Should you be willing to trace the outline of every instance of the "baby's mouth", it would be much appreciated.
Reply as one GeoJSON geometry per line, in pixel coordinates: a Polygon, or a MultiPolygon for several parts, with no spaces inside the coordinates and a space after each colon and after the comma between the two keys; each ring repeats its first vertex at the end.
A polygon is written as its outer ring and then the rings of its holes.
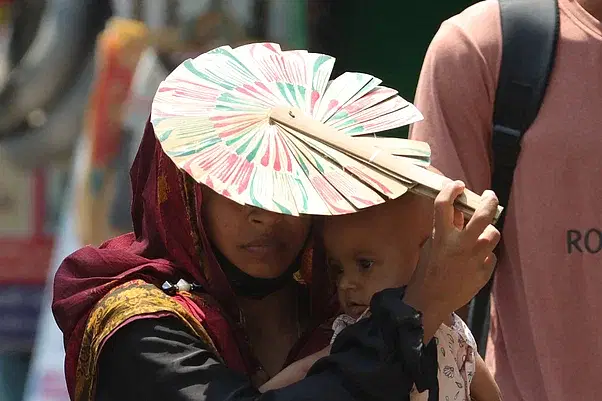
{"type": "Polygon", "coordinates": [[[361,304],[353,302],[349,302],[346,306],[346,313],[356,319],[360,317],[368,308],[368,306],[364,304],[361,304]]]}

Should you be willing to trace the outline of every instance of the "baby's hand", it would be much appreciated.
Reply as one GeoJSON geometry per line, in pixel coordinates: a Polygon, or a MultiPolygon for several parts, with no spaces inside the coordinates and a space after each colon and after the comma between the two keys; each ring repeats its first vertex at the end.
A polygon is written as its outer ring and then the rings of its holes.
{"type": "Polygon", "coordinates": [[[466,305],[486,283],[490,279],[496,260],[493,251],[500,238],[500,232],[491,224],[497,211],[498,201],[493,191],[485,191],[482,196],[481,203],[468,223],[464,226],[464,215],[454,208],[454,201],[466,188],[462,182],[456,181],[445,185],[435,200],[435,226],[433,238],[425,246],[419,264],[411,281],[407,288],[404,299],[406,303],[423,312],[428,309],[431,314],[434,310],[442,317],[466,305]]]}

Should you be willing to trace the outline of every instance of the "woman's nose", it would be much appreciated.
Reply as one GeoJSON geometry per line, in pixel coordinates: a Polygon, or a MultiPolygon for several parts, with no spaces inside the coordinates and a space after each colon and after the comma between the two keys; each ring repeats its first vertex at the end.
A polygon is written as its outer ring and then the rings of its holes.
{"type": "Polygon", "coordinates": [[[282,220],[283,216],[282,214],[272,212],[264,210],[259,208],[253,207],[249,215],[249,221],[254,224],[260,225],[269,226],[273,225],[282,220]]]}

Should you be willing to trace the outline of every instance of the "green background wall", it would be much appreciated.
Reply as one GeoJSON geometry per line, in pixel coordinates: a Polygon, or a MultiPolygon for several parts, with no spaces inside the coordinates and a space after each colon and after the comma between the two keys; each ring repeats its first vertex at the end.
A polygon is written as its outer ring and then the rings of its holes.
{"type": "MultiPolygon", "coordinates": [[[[384,85],[397,89],[402,97],[410,101],[413,100],[423,58],[429,44],[440,25],[444,20],[460,12],[475,1],[464,0],[430,1],[378,0],[310,0],[310,7],[323,8],[327,7],[328,11],[322,10],[323,17],[313,23],[318,35],[312,44],[337,58],[336,72],[359,71],[369,73],[382,79],[384,85]]],[[[407,128],[395,132],[395,135],[407,136],[407,128]]]]}

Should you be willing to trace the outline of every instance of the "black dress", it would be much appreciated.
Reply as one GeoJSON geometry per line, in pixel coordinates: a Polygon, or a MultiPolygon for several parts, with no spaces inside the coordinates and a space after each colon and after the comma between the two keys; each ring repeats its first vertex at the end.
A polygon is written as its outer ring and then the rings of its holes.
{"type": "Polygon", "coordinates": [[[350,400],[408,400],[414,382],[419,390],[429,389],[429,400],[438,400],[436,349],[433,341],[426,347],[422,345],[421,315],[401,301],[403,289],[384,290],[374,297],[371,306],[372,316],[344,329],[337,337],[330,354],[313,365],[306,378],[290,386],[260,394],[247,377],[231,370],[221,363],[203,342],[196,337],[176,318],[145,319],[132,322],[119,330],[107,341],[100,355],[95,401],[235,401],[258,400],[282,401],[303,400],[345,401],[350,400]]]}

